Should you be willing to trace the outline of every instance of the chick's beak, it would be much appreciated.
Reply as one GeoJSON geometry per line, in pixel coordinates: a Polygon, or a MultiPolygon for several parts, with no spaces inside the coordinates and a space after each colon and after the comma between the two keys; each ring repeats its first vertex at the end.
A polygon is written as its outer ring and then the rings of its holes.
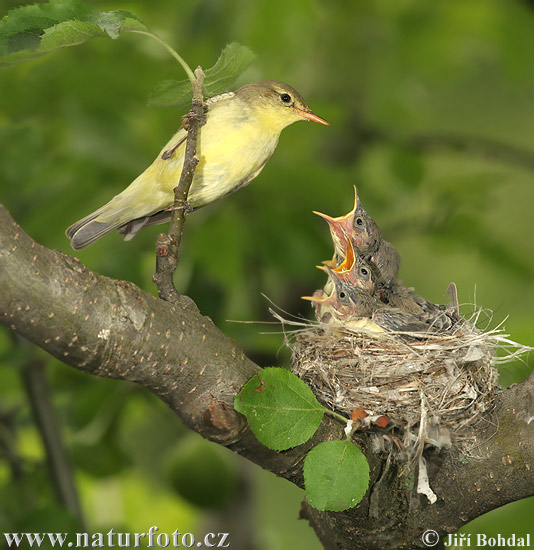
{"type": "Polygon", "coordinates": [[[326,220],[329,226],[336,253],[343,257],[346,255],[345,244],[347,237],[347,229],[349,226],[345,220],[346,216],[342,217],[334,218],[317,211],[312,212],[326,220]]]}
{"type": "Polygon", "coordinates": [[[324,303],[329,300],[329,296],[321,289],[315,291],[312,296],[302,296],[301,299],[307,300],[316,303],[324,303]]]}
{"type": "MultiPolygon", "coordinates": [[[[333,258],[332,260],[326,260],[322,262],[323,266],[326,266],[331,268],[335,268],[336,266],[336,262],[333,258]]],[[[315,267],[323,269],[321,268],[323,267],[318,266],[315,267]]]]}
{"type": "Polygon", "coordinates": [[[328,298],[329,297],[310,296],[302,296],[301,299],[306,300],[313,302],[320,303],[324,303],[328,298]]]}
{"type": "Polygon", "coordinates": [[[320,270],[323,271],[328,274],[328,267],[326,265],[316,265],[315,267],[320,270]]]}
{"type": "Polygon", "coordinates": [[[352,223],[354,215],[354,210],[343,216],[336,217],[332,217],[317,211],[312,212],[326,220],[330,227],[334,227],[340,235],[343,235],[342,240],[351,231],[352,227],[352,223]]]}
{"type": "Polygon", "coordinates": [[[344,260],[338,267],[334,267],[332,271],[335,273],[342,273],[346,272],[351,271],[354,265],[355,261],[355,256],[353,247],[349,237],[346,237],[346,256],[344,260]]]}
{"type": "Polygon", "coordinates": [[[329,125],[329,122],[328,122],[324,119],[311,111],[305,111],[301,109],[291,106],[290,108],[296,112],[301,116],[306,119],[323,125],[329,125]]]}

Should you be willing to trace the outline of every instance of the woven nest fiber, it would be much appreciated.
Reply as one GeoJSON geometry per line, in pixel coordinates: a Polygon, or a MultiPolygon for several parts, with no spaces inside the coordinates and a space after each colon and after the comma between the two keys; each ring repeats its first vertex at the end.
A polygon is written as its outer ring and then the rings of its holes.
{"type": "Polygon", "coordinates": [[[328,408],[360,420],[360,429],[372,431],[376,450],[395,454],[398,459],[413,461],[429,446],[438,448],[456,446],[467,454],[476,444],[472,429],[492,408],[498,388],[498,375],[494,365],[520,355],[529,349],[509,340],[500,329],[485,331],[477,329],[473,323],[463,319],[450,331],[409,338],[402,335],[355,332],[340,326],[316,324],[295,333],[293,338],[285,338],[293,354],[292,371],[309,384],[319,400],[328,408]],[[498,347],[506,351],[507,358],[497,357],[498,347]]]}

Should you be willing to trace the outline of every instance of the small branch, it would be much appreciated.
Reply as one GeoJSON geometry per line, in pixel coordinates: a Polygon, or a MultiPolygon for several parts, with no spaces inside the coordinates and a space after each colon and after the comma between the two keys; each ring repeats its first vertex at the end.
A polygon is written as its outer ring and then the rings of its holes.
{"type": "Polygon", "coordinates": [[[204,74],[200,65],[195,71],[194,76],[192,110],[184,117],[187,125],[187,137],[183,168],[178,185],[174,190],[175,196],[168,234],[159,234],[156,245],[156,270],[153,279],[157,287],[160,298],[170,302],[177,302],[179,294],[174,286],[173,275],[178,263],[178,253],[186,217],[189,207],[187,200],[188,194],[193,180],[194,172],[199,161],[196,151],[199,128],[204,124],[205,120],[202,90],[204,74]]]}
{"type": "Polygon", "coordinates": [[[170,221],[169,230],[169,235],[176,235],[177,243],[177,247],[179,247],[181,237],[187,209],[187,197],[192,183],[194,172],[199,161],[196,155],[196,151],[199,128],[205,123],[204,107],[202,93],[203,80],[205,75],[200,65],[195,71],[195,82],[193,88],[193,94],[192,109],[186,118],[187,128],[188,131],[184,161],[184,165],[178,186],[174,189],[175,195],[174,210],[170,221]]]}
{"type": "Polygon", "coordinates": [[[85,522],[80,505],[77,491],[73,476],[71,465],[61,438],[59,425],[56,418],[50,394],[50,389],[44,371],[43,361],[35,357],[30,357],[21,370],[21,375],[31,408],[33,417],[38,429],[46,451],[48,465],[56,494],[59,501],[73,516],[77,518],[82,526],[85,522]]]}

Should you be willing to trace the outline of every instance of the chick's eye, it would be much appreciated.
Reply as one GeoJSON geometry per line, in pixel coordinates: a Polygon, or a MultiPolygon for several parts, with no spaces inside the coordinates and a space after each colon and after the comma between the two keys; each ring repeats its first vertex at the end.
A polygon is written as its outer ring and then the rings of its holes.
{"type": "Polygon", "coordinates": [[[341,291],[339,294],[339,296],[341,299],[345,298],[346,295],[345,292],[341,291]]]}
{"type": "Polygon", "coordinates": [[[368,270],[365,268],[361,268],[360,273],[364,276],[368,275],[368,270]]]}
{"type": "Polygon", "coordinates": [[[364,223],[362,218],[358,217],[356,220],[356,224],[360,226],[363,226],[363,222],[364,223]]]}
{"type": "Polygon", "coordinates": [[[280,99],[285,103],[290,103],[292,100],[290,95],[286,93],[282,93],[281,95],[280,93],[280,99]]]}

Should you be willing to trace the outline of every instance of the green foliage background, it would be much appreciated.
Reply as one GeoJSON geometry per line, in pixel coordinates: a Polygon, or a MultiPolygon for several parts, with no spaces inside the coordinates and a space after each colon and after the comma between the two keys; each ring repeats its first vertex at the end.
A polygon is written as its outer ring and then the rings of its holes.
{"type": "MultiPolygon", "coordinates": [[[[224,45],[235,40],[250,47],[259,57],[238,83],[267,79],[285,80],[300,91],[314,111],[331,122],[330,128],[300,123],[284,131],[275,155],[253,185],[188,217],[176,284],[260,365],[288,365],[280,334],[263,335],[279,327],[232,323],[226,320],[270,320],[263,293],[288,313],[310,317],[310,307],[298,298],[322,286],[324,276],[313,266],[332,254],[327,227],[311,210],[340,215],[351,209],[355,183],[366,208],[402,255],[401,279],[428,299],[439,302],[450,280],[458,285],[460,301],[493,310],[492,327],[508,316],[505,327],[513,339],[534,346],[534,219],[531,212],[534,201],[534,7],[530,1],[468,0],[430,3],[423,0],[349,2],[340,0],[277,0],[87,1],[101,10],[128,9],[172,45],[192,65],[212,66],[224,45]]],[[[117,40],[99,39],[0,71],[0,199],[26,231],[44,245],[72,254],[63,232],[67,226],[106,202],[144,170],[179,124],[180,112],[146,107],[148,94],[159,80],[185,78],[176,62],[157,44],[142,36],[124,35],[117,40]]],[[[296,520],[301,492],[271,475],[243,465],[229,453],[196,439],[163,405],[141,388],[79,374],[37,352],[46,362],[65,441],[73,459],[84,510],[91,530],[146,531],[152,524],[168,531],[201,531],[223,515],[244,482],[252,487],[249,525],[260,549],[319,548],[309,527],[296,520]],[[194,475],[182,476],[201,458],[206,466],[194,475]]],[[[13,479],[7,465],[0,461],[0,531],[60,531],[72,521],[56,506],[45,468],[44,454],[18,374],[29,354],[0,332],[0,406],[2,439],[8,442],[25,468],[21,479],[13,479]]],[[[145,230],[129,244],[112,234],[78,255],[91,269],[115,278],[130,280],[152,293],[156,228],[145,230]]],[[[527,532],[534,504],[529,498],[467,525],[466,530],[489,533],[527,532]]],[[[532,371],[532,362],[508,364],[500,373],[503,385],[522,380],[532,371]]],[[[20,3],[0,0],[0,16],[20,3]]]]}

